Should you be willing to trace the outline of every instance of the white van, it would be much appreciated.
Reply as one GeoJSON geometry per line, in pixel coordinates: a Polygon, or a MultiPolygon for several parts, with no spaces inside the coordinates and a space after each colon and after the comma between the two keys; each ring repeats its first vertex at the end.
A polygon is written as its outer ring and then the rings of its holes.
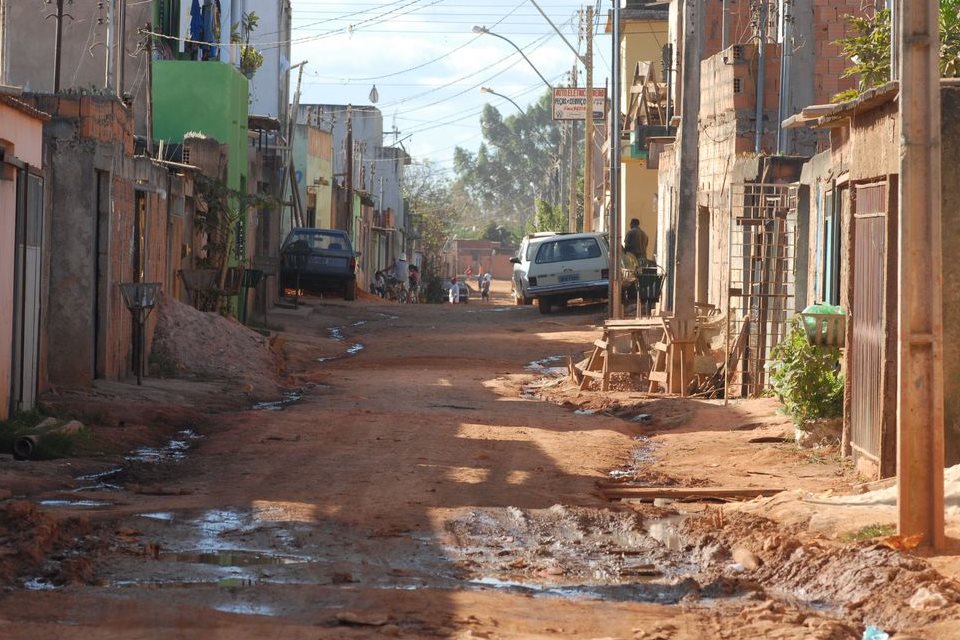
{"type": "Polygon", "coordinates": [[[581,298],[585,300],[607,299],[609,280],[609,250],[606,233],[589,233],[563,234],[531,241],[528,250],[530,258],[526,273],[527,286],[524,293],[537,300],[541,313],[549,313],[556,306],[564,306],[570,300],[581,298]]]}
{"type": "Polygon", "coordinates": [[[528,305],[532,304],[533,299],[528,292],[527,274],[532,257],[537,245],[540,240],[558,235],[557,232],[536,232],[526,235],[522,240],[517,255],[509,260],[513,264],[512,291],[516,305],[528,305]]]}

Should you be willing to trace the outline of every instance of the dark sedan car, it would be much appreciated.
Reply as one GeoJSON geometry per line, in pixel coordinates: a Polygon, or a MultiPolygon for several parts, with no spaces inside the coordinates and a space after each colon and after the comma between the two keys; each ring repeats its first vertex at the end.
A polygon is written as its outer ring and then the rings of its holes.
{"type": "Polygon", "coordinates": [[[356,271],[357,257],[353,250],[349,237],[345,231],[333,229],[295,228],[290,231],[281,248],[281,288],[286,289],[299,289],[312,292],[327,291],[337,291],[342,293],[345,300],[354,300],[356,295],[356,271]]]}

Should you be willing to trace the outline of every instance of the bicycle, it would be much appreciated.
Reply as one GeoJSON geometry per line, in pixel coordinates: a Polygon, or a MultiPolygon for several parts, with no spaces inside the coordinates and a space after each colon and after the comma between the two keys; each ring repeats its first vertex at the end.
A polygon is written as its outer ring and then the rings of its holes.
{"type": "Polygon", "coordinates": [[[404,304],[408,301],[408,293],[406,288],[400,280],[390,275],[387,282],[386,296],[388,300],[392,300],[404,304]]]}

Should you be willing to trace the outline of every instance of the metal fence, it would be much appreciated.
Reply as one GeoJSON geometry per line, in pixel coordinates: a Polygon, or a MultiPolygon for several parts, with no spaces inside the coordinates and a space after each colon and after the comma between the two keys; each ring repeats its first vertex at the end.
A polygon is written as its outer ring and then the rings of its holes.
{"type": "Polygon", "coordinates": [[[796,188],[786,184],[745,183],[731,185],[729,192],[728,272],[725,381],[725,398],[759,397],[769,385],[768,366],[772,349],[787,333],[789,319],[795,314],[795,253],[797,230],[797,207],[796,188]]]}

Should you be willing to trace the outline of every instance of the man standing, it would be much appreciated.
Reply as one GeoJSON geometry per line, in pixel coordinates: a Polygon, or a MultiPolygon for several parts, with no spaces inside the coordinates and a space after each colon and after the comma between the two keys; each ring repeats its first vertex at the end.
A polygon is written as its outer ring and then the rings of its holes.
{"type": "Polygon", "coordinates": [[[624,244],[624,250],[633,254],[641,265],[645,264],[647,260],[648,235],[640,228],[639,220],[636,217],[630,220],[630,228],[625,237],[624,244]]]}

